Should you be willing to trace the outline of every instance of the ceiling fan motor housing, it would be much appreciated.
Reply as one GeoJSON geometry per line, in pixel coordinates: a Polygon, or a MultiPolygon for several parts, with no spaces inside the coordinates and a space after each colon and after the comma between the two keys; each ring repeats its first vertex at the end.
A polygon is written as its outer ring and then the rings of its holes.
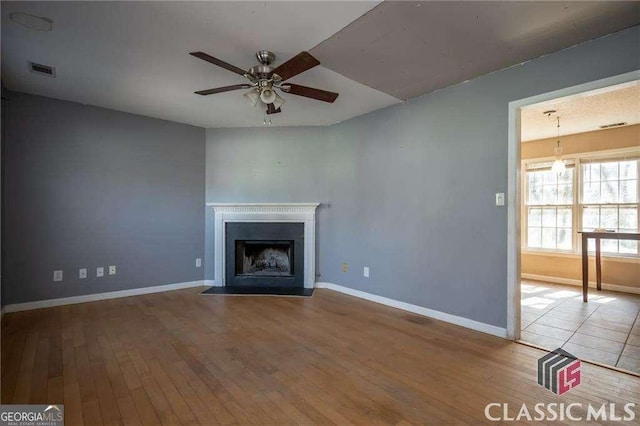
{"type": "Polygon", "coordinates": [[[256,53],[256,57],[259,63],[268,66],[275,60],[275,54],[270,51],[266,50],[261,50],[257,52],[256,53]]]}
{"type": "Polygon", "coordinates": [[[251,67],[248,71],[249,73],[259,79],[259,80],[270,79],[277,75],[273,74],[272,75],[273,68],[269,66],[265,65],[259,65],[257,66],[251,67]]]}
{"type": "Polygon", "coordinates": [[[270,80],[275,83],[281,82],[282,78],[278,75],[273,73],[274,68],[270,66],[276,58],[275,54],[267,50],[261,50],[256,53],[256,57],[258,61],[261,65],[259,65],[252,67],[248,70],[249,73],[257,78],[262,82],[262,80],[270,80]]]}

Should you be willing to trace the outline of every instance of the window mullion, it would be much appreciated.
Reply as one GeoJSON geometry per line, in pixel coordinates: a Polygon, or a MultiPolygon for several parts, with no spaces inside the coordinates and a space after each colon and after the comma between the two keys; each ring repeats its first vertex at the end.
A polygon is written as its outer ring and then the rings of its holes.
{"type": "Polygon", "coordinates": [[[521,232],[521,245],[525,250],[528,246],[528,231],[529,227],[528,222],[529,211],[528,198],[528,177],[526,169],[526,164],[523,164],[522,169],[521,167],[522,172],[521,179],[523,191],[522,194],[522,207],[521,212],[523,212],[521,219],[521,229],[525,232],[521,232]]]}
{"type": "MultiPolygon", "coordinates": [[[[636,203],[637,211],[636,215],[637,217],[637,231],[640,232],[640,160],[636,160],[636,180],[637,186],[636,184],[637,190],[636,197],[637,205],[636,203]]],[[[640,242],[638,242],[636,246],[636,255],[640,254],[640,242]]]]}
{"type": "Polygon", "coordinates": [[[575,169],[573,183],[573,206],[572,217],[574,229],[573,236],[573,251],[578,253],[581,249],[581,240],[578,236],[578,230],[582,230],[582,216],[580,206],[580,202],[582,198],[581,191],[581,182],[583,177],[581,159],[576,157],[575,162],[575,169]]]}

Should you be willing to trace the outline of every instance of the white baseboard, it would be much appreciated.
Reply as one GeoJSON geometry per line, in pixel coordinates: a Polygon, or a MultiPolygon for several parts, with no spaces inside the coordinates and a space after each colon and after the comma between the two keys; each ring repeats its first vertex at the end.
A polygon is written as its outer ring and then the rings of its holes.
{"type": "Polygon", "coordinates": [[[222,285],[222,284],[217,282],[214,280],[205,280],[204,283],[205,283],[204,285],[208,287],[221,287],[222,285]]]}
{"type": "MultiPolygon", "coordinates": [[[[522,273],[521,278],[530,280],[546,282],[569,285],[582,287],[582,280],[557,277],[540,275],[534,274],[522,273]]],[[[640,287],[633,287],[616,285],[614,284],[602,283],[601,285],[602,289],[612,291],[636,294],[640,294],[640,287]]],[[[589,288],[596,288],[597,286],[595,281],[589,281],[589,288]]]]}
{"type": "Polygon", "coordinates": [[[5,305],[2,309],[3,314],[6,313],[24,311],[66,305],[105,300],[126,297],[155,293],[170,291],[188,288],[205,286],[206,281],[200,280],[195,281],[139,288],[127,290],[99,293],[77,296],[62,298],[45,300],[5,305]]]}
{"type": "Polygon", "coordinates": [[[507,338],[507,330],[504,328],[472,320],[462,317],[403,302],[377,295],[326,282],[316,282],[316,288],[325,288],[353,296],[399,309],[439,320],[503,338],[507,338]]]}

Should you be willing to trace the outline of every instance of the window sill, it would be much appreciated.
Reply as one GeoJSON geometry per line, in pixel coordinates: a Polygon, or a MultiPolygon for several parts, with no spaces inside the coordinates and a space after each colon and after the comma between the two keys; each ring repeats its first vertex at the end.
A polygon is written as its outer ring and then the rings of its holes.
{"type": "MultiPolygon", "coordinates": [[[[535,255],[542,256],[561,257],[568,258],[581,259],[582,255],[578,253],[572,252],[550,251],[525,249],[521,249],[521,254],[526,255],[535,255]]],[[[640,257],[632,255],[625,256],[619,255],[612,255],[602,254],[602,260],[610,262],[631,263],[640,263],[640,257]]],[[[589,258],[595,258],[595,252],[589,252],[589,258]]]]}

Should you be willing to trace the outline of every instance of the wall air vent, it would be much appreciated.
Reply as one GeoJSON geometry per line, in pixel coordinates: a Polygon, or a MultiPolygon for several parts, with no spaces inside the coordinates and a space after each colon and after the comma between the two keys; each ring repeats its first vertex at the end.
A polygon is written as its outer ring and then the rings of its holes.
{"type": "Polygon", "coordinates": [[[56,72],[55,68],[50,66],[39,64],[33,62],[29,62],[29,68],[31,72],[41,75],[44,75],[50,77],[55,78],[56,74],[56,72]]]}
{"type": "Polygon", "coordinates": [[[623,126],[629,124],[626,122],[617,122],[619,123],[614,123],[603,125],[600,126],[601,129],[606,129],[610,128],[623,126]]]}

